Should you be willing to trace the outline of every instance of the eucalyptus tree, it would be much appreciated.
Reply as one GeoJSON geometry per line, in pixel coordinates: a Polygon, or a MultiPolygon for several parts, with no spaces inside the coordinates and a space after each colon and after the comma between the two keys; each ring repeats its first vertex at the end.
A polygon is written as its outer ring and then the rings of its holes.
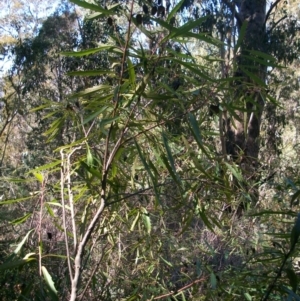
{"type": "MultiPolygon", "coordinates": [[[[267,17],[273,16],[278,0],[266,11],[266,1],[245,1],[241,3],[209,1],[203,2],[182,1],[172,4],[168,2],[98,2],[94,4],[79,0],[70,2],[92,11],[81,21],[73,7],[49,17],[34,38],[25,41],[16,48],[16,64],[12,71],[21,75],[22,93],[32,99],[31,104],[40,105],[36,110],[47,124],[48,156],[43,162],[34,162],[36,168],[30,171],[36,180],[28,198],[38,203],[39,215],[29,213],[15,222],[26,222],[37,226],[34,237],[38,248],[24,244],[29,233],[1,269],[26,266],[32,272],[37,269],[41,275],[30,282],[30,287],[21,291],[26,298],[71,300],[114,299],[143,300],[181,297],[195,299],[238,300],[283,295],[293,297],[295,293],[295,275],[290,268],[285,270],[287,277],[279,277],[294,250],[299,234],[299,220],[294,228],[290,246],[288,242],[289,227],[281,237],[282,250],[276,252],[261,238],[250,235],[254,220],[239,225],[227,210],[233,208],[235,198],[240,201],[240,191],[247,197],[256,197],[255,186],[259,145],[259,130],[264,101],[274,99],[265,92],[268,66],[275,67],[276,63],[268,48],[267,17]],[[253,259],[248,257],[246,250],[263,251],[265,244],[269,251],[253,259]],[[273,271],[274,262],[279,266],[279,272],[273,271]],[[215,136],[222,142],[216,148],[215,136]],[[275,278],[269,287],[269,274],[275,278]],[[41,106],[39,96],[47,99],[41,106]]],[[[21,203],[22,199],[5,199],[2,204],[21,203]]],[[[41,144],[39,151],[46,148],[46,144],[41,144]]]]}

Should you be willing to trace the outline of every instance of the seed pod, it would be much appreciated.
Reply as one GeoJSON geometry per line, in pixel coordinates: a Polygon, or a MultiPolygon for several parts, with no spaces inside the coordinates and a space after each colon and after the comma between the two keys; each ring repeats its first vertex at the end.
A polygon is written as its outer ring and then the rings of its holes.
{"type": "Polygon", "coordinates": [[[136,21],[138,25],[141,25],[142,23],[142,15],[141,14],[137,14],[136,17],[136,21]]]}
{"type": "Polygon", "coordinates": [[[157,7],[155,6],[153,6],[151,10],[151,15],[154,16],[157,12],[157,7]]]}
{"type": "Polygon", "coordinates": [[[158,16],[164,17],[165,13],[165,7],[161,5],[159,6],[158,7],[157,12],[158,16]]]}
{"type": "Polygon", "coordinates": [[[143,12],[146,14],[150,13],[149,12],[148,6],[145,4],[143,6],[143,12]]]}
{"type": "Polygon", "coordinates": [[[113,21],[111,17],[108,17],[107,22],[108,25],[111,26],[113,25],[113,21]]]}

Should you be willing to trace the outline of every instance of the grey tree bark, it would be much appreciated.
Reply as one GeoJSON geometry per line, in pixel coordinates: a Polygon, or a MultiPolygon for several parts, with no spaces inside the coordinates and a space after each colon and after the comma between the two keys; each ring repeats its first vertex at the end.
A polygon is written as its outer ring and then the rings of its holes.
{"type": "Polygon", "coordinates": [[[239,110],[235,112],[236,115],[231,117],[228,121],[226,142],[227,154],[231,156],[235,162],[239,164],[243,173],[245,183],[248,183],[249,194],[254,202],[258,202],[258,189],[254,184],[258,179],[257,174],[259,149],[260,145],[259,141],[261,120],[264,104],[263,98],[264,88],[253,81],[253,76],[257,77],[263,83],[265,83],[266,75],[266,67],[260,64],[255,60],[250,58],[256,55],[259,59],[259,54],[253,54],[253,51],[257,51],[264,52],[266,39],[266,32],[265,28],[266,20],[266,0],[245,0],[241,1],[237,4],[224,0],[224,2],[231,10],[234,14],[236,18],[239,34],[241,31],[242,26],[246,26],[246,32],[241,46],[240,53],[236,58],[236,66],[235,76],[240,79],[235,81],[235,101],[240,104],[244,103],[244,110],[239,110]],[[235,11],[237,7],[240,11],[235,11]],[[253,75],[249,77],[249,72],[253,75]]]}

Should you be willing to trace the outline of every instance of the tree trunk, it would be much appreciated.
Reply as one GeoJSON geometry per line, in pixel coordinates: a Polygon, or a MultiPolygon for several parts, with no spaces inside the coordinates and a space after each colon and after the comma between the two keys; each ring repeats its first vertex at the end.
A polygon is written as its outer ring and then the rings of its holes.
{"type": "Polygon", "coordinates": [[[258,200],[258,187],[253,184],[258,180],[257,171],[258,165],[260,126],[264,103],[262,95],[265,86],[257,84],[258,80],[253,80],[256,76],[263,84],[265,81],[266,67],[258,63],[259,54],[252,52],[257,51],[264,52],[265,38],[266,0],[244,0],[240,5],[238,14],[232,5],[230,9],[235,11],[239,33],[240,35],[243,24],[246,25],[246,32],[242,43],[240,47],[240,53],[236,58],[236,70],[235,75],[237,79],[234,85],[236,89],[235,96],[235,102],[243,107],[243,109],[236,111],[234,115],[228,120],[227,131],[227,154],[231,156],[235,162],[239,164],[242,171],[247,188],[252,201],[256,203],[258,200]]]}

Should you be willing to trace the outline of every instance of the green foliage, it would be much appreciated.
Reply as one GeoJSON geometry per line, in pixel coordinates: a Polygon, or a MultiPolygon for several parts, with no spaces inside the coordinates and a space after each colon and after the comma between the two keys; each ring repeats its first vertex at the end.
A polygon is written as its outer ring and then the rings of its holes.
{"type": "MultiPolygon", "coordinates": [[[[258,91],[260,96],[274,105],[273,98],[265,95],[266,84],[257,73],[257,67],[277,68],[277,60],[270,55],[253,50],[239,52],[247,32],[246,21],[241,27],[238,39],[231,50],[243,64],[232,61],[232,71],[220,76],[225,57],[213,57],[229,46],[224,36],[214,33],[214,25],[226,31],[226,20],[230,12],[227,8],[222,15],[208,13],[183,22],[171,22],[172,18],[185,18],[184,10],[192,4],[181,0],[164,19],[161,15],[151,16],[142,9],[146,2],[113,4],[107,8],[102,4],[74,0],[70,2],[92,11],[90,16],[78,22],[78,14],[70,8],[48,18],[34,38],[21,41],[15,48],[15,62],[10,75],[12,88],[15,84],[21,66],[19,95],[29,100],[25,107],[34,122],[25,144],[31,156],[22,162],[22,168],[4,177],[3,182],[12,192],[6,195],[0,203],[10,215],[9,226],[20,231],[18,235],[20,242],[14,252],[9,244],[7,251],[0,249],[2,275],[0,281],[7,287],[0,296],[5,300],[144,300],[168,298],[174,300],[261,300],[298,299],[299,272],[293,263],[299,252],[299,216],[294,223],[295,212],[285,203],[295,204],[299,196],[299,185],[290,180],[283,183],[277,180],[277,197],[272,205],[264,202],[252,208],[251,193],[264,181],[257,180],[260,171],[245,169],[243,149],[234,159],[225,151],[225,130],[228,122],[238,123],[248,113],[256,117],[254,94],[258,91]],[[29,279],[25,286],[10,292],[8,284],[13,274],[17,285],[22,277],[29,279]],[[242,71],[247,78],[243,85],[237,84],[244,79],[236,71],[242,71]],[[241,204],[250,210],[241,214],[241,204]],[[212,104],[216,112],[209,112],[212,104]]],[[[193,15],[199,14],[194,6],[193,15]]]]}

